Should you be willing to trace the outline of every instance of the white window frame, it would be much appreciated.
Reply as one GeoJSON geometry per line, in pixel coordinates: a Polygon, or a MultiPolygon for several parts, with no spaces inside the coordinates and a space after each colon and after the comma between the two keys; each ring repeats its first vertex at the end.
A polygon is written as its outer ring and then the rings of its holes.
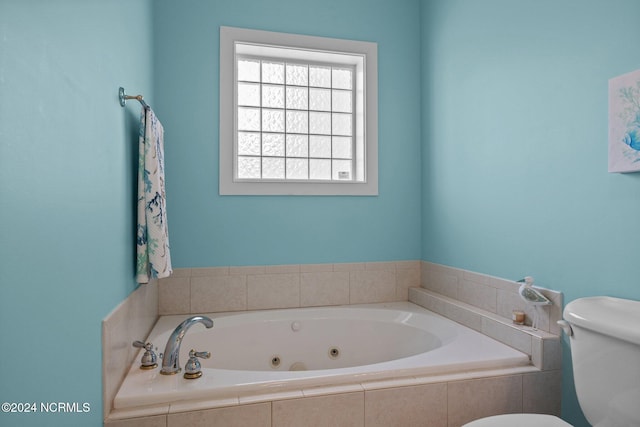
{"type": "Polygon", "coordinates": [[[377,104],[377,43],[337,39],[227,27],[220,27],[220,88],[219,195],[358,195],[369,196],[378,194],[377,104]],[[364,87],[363,101],[355,113],[359,115],[360,127],[353,137],[364,139],[361,145],[363,149],[356,159],[363,171],[360,181],[299,181],[241,180],[235,179],[236,147],[236,122],[235,93],[236,80],[235,73],[236,55],[251,53],[269,52],[272,47],[289,49],[295,56],[306,50],[310,55],[302,60],[313,60],[323,55],[334,60],[339,57],[358,56],[360,65],[355,80],[360,81],[356,90],[361,91],[364,87]]]}

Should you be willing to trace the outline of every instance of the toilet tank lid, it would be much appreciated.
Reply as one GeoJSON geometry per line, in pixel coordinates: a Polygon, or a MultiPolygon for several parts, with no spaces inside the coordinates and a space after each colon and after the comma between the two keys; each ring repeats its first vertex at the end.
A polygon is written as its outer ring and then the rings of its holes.
{"type": "Polygon", "coordinates": [[[640,345],[640,301],[629,300],[605,296],[579,298],[571,302],[564,308],[563,317],[571,324],[603,334],[640,345]]]}

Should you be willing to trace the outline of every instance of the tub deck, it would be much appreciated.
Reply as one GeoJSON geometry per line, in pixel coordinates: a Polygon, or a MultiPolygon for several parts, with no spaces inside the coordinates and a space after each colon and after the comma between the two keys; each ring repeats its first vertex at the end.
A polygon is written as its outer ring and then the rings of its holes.
{"type": "MultiPolygon", "coordinates": [[[[349,309],[349,316],[389,315],[394,318],[412,318],[412,322],[440,325],[444,331],[440,337],[442,345],[426,352],[383,362],[343,368],[296,371],[242,370],[207,368],[204,361],[203,376],[196,380],[185,380],[181,374],[170,376],[159,375],[159,368],[149,371],[139,369],[140,354],[136,359],[115,398],[113,417],[125,417],[209,408],[252,402],[305,396],[314,393],[344,392],[351,390],[361,391],[371,387],[382,388],[425,383],[512,373],[520,373],[538,371],[531,364],[529,356],[479,333],[409,302],[357,305],[328,308],[334,316],[336,310],[349,309]]],[[[168,335],[187,315],[160,317],[148,339],[162,351],[168,335]]],[[[317,311],[321,309],[287,309],[261,312],[269,318],[285,314],[294,319],[300,318],[302,311],[317,311]]],[[[238,321],[244,313],[208,315],[214,320],[214,328],[226,318],[238,321]]],[[[219,348],[196,348],[196,350],[210,350],[214,359],[219,348]]],[[[181,364],[187,360],[182,354],[189,351],[182,344],[181,364]]],[[[186,333],[185,342],[190,335],[197,335],[197,329],[186,333]]],[[[439,332],[429,331],[437,336],[439,332]]]]}

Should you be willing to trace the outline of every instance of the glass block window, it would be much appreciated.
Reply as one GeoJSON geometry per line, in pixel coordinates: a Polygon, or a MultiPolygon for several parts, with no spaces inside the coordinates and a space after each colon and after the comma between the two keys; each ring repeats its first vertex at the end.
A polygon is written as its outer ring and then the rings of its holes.
{"type": "Polygon", "coordinates": [[[333,39],[221,27],[220,90],[220,194],[361,195],[377,195],[377,48],[375,43],[333,39]]]}
{"type": "Polygon", "coordinates": [[[237,145],[236,167],[238,180],[309,180],[350,181],[354,179],[353,133],[354,129],[354,67],[337,64],[304,63],[284,59],[264,58],[240,55],[236,57],[237,123],[236,137],[237,145]]]}

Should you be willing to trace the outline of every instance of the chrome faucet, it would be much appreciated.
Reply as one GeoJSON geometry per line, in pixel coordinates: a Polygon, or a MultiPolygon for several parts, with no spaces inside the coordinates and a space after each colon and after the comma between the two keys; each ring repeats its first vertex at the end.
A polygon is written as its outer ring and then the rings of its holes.
{"type": "Polygon", "coordinates": [[[179,355],[181,342],[188,329],[195,323],[203,323],[207,329],[213,327],[213,322],[210,318],[203,316],[194,316],[187,319],[177,326],[168,340],[164,352],[162,366],[160,373],[164,375],[171,375],[176,374],[181,371],[179,360],[179,355]]]}

